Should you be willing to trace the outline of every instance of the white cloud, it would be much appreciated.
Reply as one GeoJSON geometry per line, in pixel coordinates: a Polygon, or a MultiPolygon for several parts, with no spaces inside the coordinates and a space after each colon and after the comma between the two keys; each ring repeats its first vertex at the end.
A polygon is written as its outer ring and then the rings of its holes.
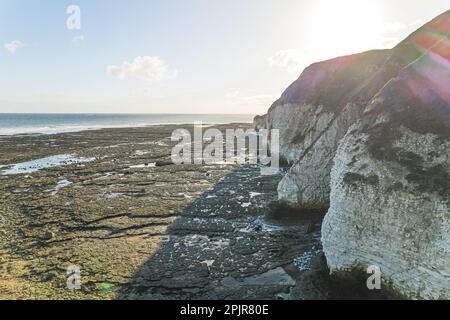
{"type": "Polygon", "coordinates": [[[297,49],[278,50],[273,56],[266,58],[270,66],[284,69],[291,73],[299,73],[310,64],[329,58],[322,53],[315,50],[307,50],[295,48],[297,49]]]}
{"type": "Polygon", "coordinates": [[[425,21],[421,19],[418,19],[413,22],[407,24],[399,22],[380,22],[379,28],[381,35],[378,41],[378,46],[382,48],[391,48],[398,44],[401,40],[420,27],[425,24],[425,21]]]}
{"type": "Polygon", "coordinates": [[[271,67],[278,67],[287,69],[290,72],[297,72],[301,64],[301,55],[300,50],[296,49],[288,49],[286,50],[280,50],[271,57],[267,58],[268,62],[271,67]]]}
{"type": "Polygon", "coordinates": [[[409,24],[409,27],[413,27],[417,28],[423,26],[426,22],[426,20],[422,19],[416,19],[415,21],[409,24]]]}
{"type": "Polygon", "coordinates": [[[236,88],[233,88],[229,90],[230,91],[225,94],[226,99],[227,98],[234,98],[239,96],[240,92],[240,90],[236,88]]]}
{"type": "Polygon", "coordinates": [[[271,56],[266,59],[270,66],[283,69],[291,73],[299,73],[310,64],[344,55],[351,54],[373,49],[392,48],[408,35],[424,24],[424,21],[419,19],[411,23],[391,22],[379,20],[373,21],[369,29],[373,33],[370,37],[365,34],[364,29],[360,32],[355,32],[356,39],[342,37],[335,40],[335,44],[331,39],[327,42],[321,41],[317,44],[313,44],[309,43],[300,48],[286,49],[277,51],[271,56]]]}
{"type": "Polygon", "coordinates": [[[9,52],[12,54],[15,54],[17,50],[22,48],[26,45],[19,40],[15,40],[9,43],[4,44],[4,48],[9,52]]]}
{"type": "Polygon", "coordinates": [[[420,27],[425,24],[425,21],[421,19],[418,19],[413,22],[407,24],[399,22],[392,22],[380,21],[380,22],[377,28],[380,30],[380,35],[374,39],[377,43],[377,47],[382,48],[391,48],[398,44],[402,40],[410,34],[420,27]]]}
{"type": "Polygon", "coordinates": [[[85,38],[84,37],[83,35],[77,35],[79,36],[74,36],[72,39],[72,44],[76,47],[80,47],[85,38]]]}
{"type": "Polygon", "coordinates": [[[177,70],[171,71],[165,61],[158,57],[154,56],[138,56],[131,62],[126,61],[120,66],[112,65],[107,67],[107,75],[123,80],[126,79],[135,79],[142,80],[150,84],[159,82],[174,77],[178,74],[177,70]]]}

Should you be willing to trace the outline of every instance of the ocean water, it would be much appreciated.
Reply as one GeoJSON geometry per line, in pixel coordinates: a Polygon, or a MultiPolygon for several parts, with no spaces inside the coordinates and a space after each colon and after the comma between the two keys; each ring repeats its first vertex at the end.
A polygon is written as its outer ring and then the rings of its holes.
{"type": "Polygon", "coordinates": [[[77,164],[89,162],[97,160],[94,158],[88,158],[80,157],[73,155],[62,154],[38,159],[12,165],[4,166],[0,166],[0,168],[6,167],[6,169],[2,171],[2,175],[13,175],[27,173],[32,173],[44,169],[49,168],[56,167],[69,164],[77,164]]]}
{"type": "Polygon", "coordinates": [[[50,134],[66,132],[73,132],[106,128],[135,127],[164,124],[192,124],[198,121],[208,124],[243,123],[251,123],[254,115],[206,114],[196,115],[198,114],[12,114],[0,113],[0,135],[29,134],[50,134]]]}

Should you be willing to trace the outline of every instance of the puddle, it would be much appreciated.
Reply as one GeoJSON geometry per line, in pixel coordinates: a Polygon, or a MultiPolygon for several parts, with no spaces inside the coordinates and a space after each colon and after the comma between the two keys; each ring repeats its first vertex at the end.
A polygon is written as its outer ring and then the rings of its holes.
{"type": "Polygon", "coordinates": [[[169,235],[165,235],[161,236],[161,241],[165,243],[167,243],[171,241],[171,236],[169,235]]]}
{"type": "Polygon", "coordinates": [[[71,185],[72,183],[71,181],[64,179],[62,180],[60,180],[55,187],[52,192],[51,191],[52,196],[56,196],[62,188],[64,188],[71,185]]]}
{"type": "Polygon", "coordinates": [[[57,155],[34,160],[6,166],[9,167],[2,171],[2,175],[12,175],[36,172],[40,170],[50,168],[74,164],[85,163],[94,161],[97,158],[89,158],[79,157],[75,155],[70,155],[64,154],[62,155],[57,155]]]}
{"type": "MultiPolygon", "coordinates": [[[[317,215],[307,215],[301,214],[298,216],[291,216],[280,218],[275,219],[271,217],[259,216],[248,224],[245,228],[240,229],[241,232],[253,232],[257,231],[272,232],[295,231],[298,230],[298,232],[305,232],[305,227],[308,227],[310,225],[315,225],[319,223],[323,220],[323,216],[317,215]]],[[[320,232],[318,235],[320,239],[320,232]]]]}
{"type": "Polygon", "coordinates": [[[250,199],[253,199],[254,197],[261,196],[262,194],[258,192],[250,192],[249,197],[250,195],[250,199]]]}
{"type": "Polygon", "coordinates": [[[193,197],[185,193],[177,193],[176,196],[185,198],[189,199],[193,197]]]}
{"type": "Polygon", "coordinates": [[[263,216],[259,216],[248,225],[248,226],[239,230],[242,232],[246,232],[246,233],[258,231],[271,232],[281,232],[287,229],[285,227],[276,225],[269,223],[266,222],[263,216]]]}
{"type": "Polygon", "coordinates": [[[152,168],[156,167],[156,163],[149,163],[145,164],[135,165],[128,167],[131,169],[148,168],[152,168]]]}

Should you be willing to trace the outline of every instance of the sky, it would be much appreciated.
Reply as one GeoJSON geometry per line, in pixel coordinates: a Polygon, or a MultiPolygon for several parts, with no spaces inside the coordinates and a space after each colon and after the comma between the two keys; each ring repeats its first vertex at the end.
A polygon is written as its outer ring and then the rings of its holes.
{"type": "Polygon", "coordinates": [[[163,0],[0,0],[0,112],[59,113],[179,113],[262,114],[300,74],[305,67],[314,62],[371,49],[390,48],[423,24],[450,8],[449,0],[163,0]]]}

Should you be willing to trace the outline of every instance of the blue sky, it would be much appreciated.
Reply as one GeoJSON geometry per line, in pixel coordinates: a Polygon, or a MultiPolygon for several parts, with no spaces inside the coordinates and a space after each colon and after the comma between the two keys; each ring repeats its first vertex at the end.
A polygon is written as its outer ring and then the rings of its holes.
{"type": "Polygon", "coordinates": [[[417,0],[340,0],[184,0],[128,0],[76,0],[72,1],[40,0],[0,0],[0,112],[130,112],[165,113],[263,113],[291,82],[297,78],[304,67],[315,61],[374,48],[390,47],[421,25],[449,8],[448,1],[432,0],[426,2],[417,0]],[[68,5],[77,5],[81,10],[81,30],[68,30],[65,23],[69,16],[66,12],[68,5]]]}

